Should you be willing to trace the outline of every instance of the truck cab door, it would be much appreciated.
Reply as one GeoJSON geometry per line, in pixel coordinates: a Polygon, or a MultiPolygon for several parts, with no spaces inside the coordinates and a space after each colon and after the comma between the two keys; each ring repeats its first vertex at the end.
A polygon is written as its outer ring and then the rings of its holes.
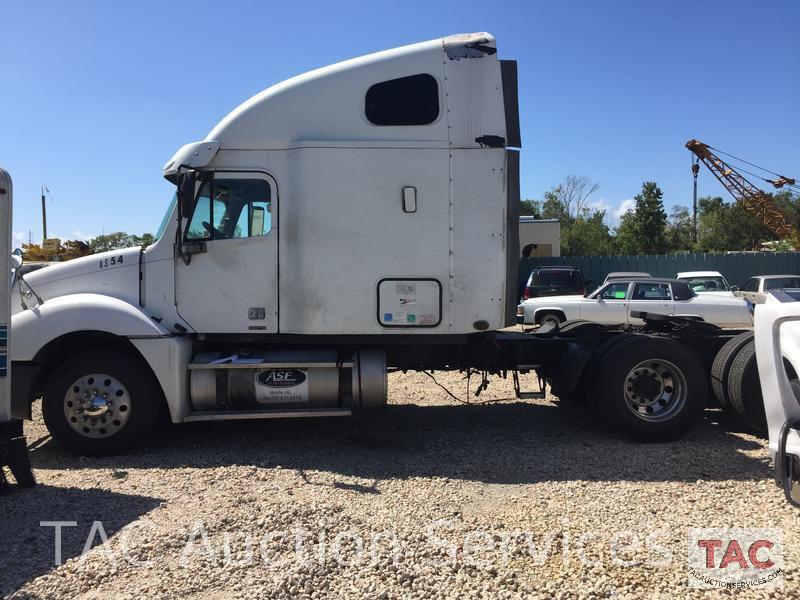
{"type": "Polygon", "coordinates": [[[178,313],[197,333],[276,333],[278,326],[278,255],[277,186],[269,176],[255,172],[217,172],[214,177],[201,182],[192,212],[182,220],[183,254],[175,258],[176,302],[178,313]]]}

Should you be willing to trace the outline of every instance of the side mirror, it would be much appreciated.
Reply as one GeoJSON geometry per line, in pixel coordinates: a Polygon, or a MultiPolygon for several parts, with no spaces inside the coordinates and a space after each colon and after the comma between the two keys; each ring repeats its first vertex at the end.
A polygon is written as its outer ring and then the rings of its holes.
{"type": "Polygon", "coordinates": [[[735,286],[735,285],[730,287],[730,291],[735,294],[740,292],[741,291],[739,286],[735,286]]]}
{"type": "Polygon", "coordinates": [[[250,236],[260,236],[264,235],[265,209],[259,206],[252,208],[251,225],[251,231],[249,232],[250,236]]]}
{"type": "Polygon", "coordinates": [[[11,257],[11,265],[13,269],[18,269],[22,266],[23,262],[23,257],[20,255],[16,254],[12,254],[11,257]]]}
{"type": "Polygon", "coordinates": [[[186,171],[178,174],[177,180],[178,186],[178,200],[180,203],[181,213],[185,216],[191,215],[194,207],[195,195],[195,191],[197,176],[195,171],[186,171]]]}

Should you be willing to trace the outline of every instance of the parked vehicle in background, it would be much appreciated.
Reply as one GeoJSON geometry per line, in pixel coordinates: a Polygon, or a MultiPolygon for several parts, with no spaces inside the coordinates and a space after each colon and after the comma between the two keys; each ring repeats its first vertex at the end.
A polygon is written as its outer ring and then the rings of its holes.
{"type": "Polygon", "coordinates": [[[586,297],[564,296],[526,299],[518,309],[517,321],[527,325],[555,323],[576,319],[612,324],[624,323],[636,325],[641,324],[642,320],[631,315],[636,312],[652,313],[690,317],[725,327],[748,327],[752,325],[752,317],[746,303],[741,299],[706,294],[698,296],[684,280],[646,277],[608,282],[586,297]]]}
{"type": "Polygon", "coordinates": [[[695,293],[701,294],[706,293],[711,293],[719,295],[734,296],[734,292],[740,288],[731,286],[720,272],[716,271],[693,271],[691,272],[681,272],[676,274],[675,278],[686,281],[695,293]]]}
{"type": "Polygon", "coordinates": [[[540,297],[569,295],[585,295],[586,286],[580,270],[572,267],[551,267],[543,266],[535,269],[531,272],[523,292],[523,299],[540,297]]]}
{"type": "Polygon", "coordinates": [[[603,285],[611,281],[622,280],[626,280],[634,278],[648,278],[653,276],[646,272],[609,272],[606,276],[603,282],[603,285]]]}
{"type": "Polygon", "coordinates": [[[744,284],[736,295],[741,297],[749,301],[753,304],[764,304],[769,290],[774,290],[788,288],[800,288],[800,276],[788,274],[789,275],[761,275],[753,277],[744,284]]]}

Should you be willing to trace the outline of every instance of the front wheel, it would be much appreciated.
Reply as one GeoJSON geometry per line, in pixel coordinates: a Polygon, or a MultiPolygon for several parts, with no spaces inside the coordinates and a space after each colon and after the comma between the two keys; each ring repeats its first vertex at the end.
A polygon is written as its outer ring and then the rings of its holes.
{"type": "Polygon", "coordinates": [[[688,349],[672,340],[645,336],[632,336],[611,347],[598,364],[595,401],[604,419],[628,436],[641,441],[661,442],[678,439],[699,421],[706,402],[707,386],[700,360],[688,349]]]}
{"type": "Polygon", "coordinates": [[[121,351],[93,351],[74,356],[56,369],[45,386],[42,407],[45,424],[58,443],[69,451],[82,455],[99,456],[117,453],[137,443],[151,431],[157,421],[159,406],[159,389],[152,372],[139,360],[121,351]]]}

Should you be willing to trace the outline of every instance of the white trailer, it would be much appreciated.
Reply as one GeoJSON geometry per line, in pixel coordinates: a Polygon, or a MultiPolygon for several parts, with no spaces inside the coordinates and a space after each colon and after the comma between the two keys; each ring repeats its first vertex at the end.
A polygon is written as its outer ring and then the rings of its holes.
{"type": "Polygon", "coordinates": [[[11,176],[4,170],[0,168],[0,225],[0,272],[5,274],[0,289],[0,494],[6,490],[8,481],[2,467],[7,466],[19,485],[28,487],[34,485],[35,481],[31,469],[21,420],[11,418],[11,388],[10,384],[11,372],[8,356],[9,350],[8,326],[10,319],[10,276],[13,269],[21,264],[18,257],[11,255],[10,250],[12,231],[12,207],[13,193],[11,176]]]}
{"type": "Polygon", "coordinates": [[[592,397],[608,420],[639,440],[673,439],[697,422],[705,402],[707,385],[698,348],[720,346],[720,333],[677,319],[655,322],[659,335],[620,335],[621,329],[578,322],[535,335],[497,331],[516,322],[520,140],[515,61],[499,60],[494,36],[479,33],[452,36],[369,55],[307,73],[270,87],[233,110],[202,141],[183,145],[165,165],[163,175],[178,188],[152,246],[107,252],[48,267],[17,282],[12,321],[15,415],[28,416],[32,400],[41,396],[45,423],[60,444],[78,453],[103,454],[118,451],[142,439],[164,409],[175,423],[208,420],[348,415],[354,410],[387,404],[387,369],[478,369],[483,379],[512,372],[520,398],[544,393],[520,391],[518,374],[534,371],[560,395],[592,397]]]}

